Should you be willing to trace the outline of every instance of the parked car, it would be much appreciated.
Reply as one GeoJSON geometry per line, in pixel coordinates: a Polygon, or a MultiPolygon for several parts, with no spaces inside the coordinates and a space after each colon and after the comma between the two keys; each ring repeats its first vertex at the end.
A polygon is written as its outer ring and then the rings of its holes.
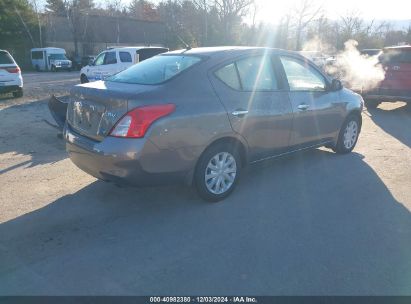
{"type": "MultiPolygon", "coordinates": [[[[356,144],[361,128],[362,96],[343,88],[340,81],[330,79],[313,63],[296,53],[266,48],[238,47],[221,47],[217,48],[202,48],[176,51],[153,57],[105,80],[76,86],[72,89],[67,111],[63,106],[59,117],[67,116],[63,133],[71,160],[82,170],[100,179],[120,184],[147,185],[175,182],[184,182],[195,185],[201,197],[211,201],[219,201],[228,196],[237,184],[244,166],[300,150],[326,146],[338,153],[350,153],[356,144]]],[[[53,98],[50,103],[58,103],[58,99],[53,98]]]]}
{"type": "Polygon", "coordinates": [[[79,71],[84,67],[90,64],[94,61],[95,57],[96,56],[92,56],[88,55],[86,56],[73,56],[73,58],[71,58],[72,64],[72,68],[79,71]]]}
{"type": "Polygon", "coordinates": [[[329,61],[332,60],[332,57],[323,53],[319,51],[300,51],[299,54],[300,54],[314,63],[323,71],[324,71],[324,68],[329,61]]]}
{"type": "Polygon", "coordinates": [[[384,101],[400,101],[411,102],[411,46],[400,46],[396,47],[390,47],[384,48],[379,58],[379,60],[383,66],[385,71],[385,79],[379,84],[377,88],[367,92],[363,92],[363,95],[366,100],[368,107],[376,107],[380,103],[384,101]]]}
{"type": "Polygon", "coordinates": [[[67,57],[65,49],[59,48],[47,47],[45,48],[35,48],[31,49],[31,60],[33,68],[37,71],[52,71],[54,72],[60,70],[72,70],[72,62],[67,57]]]}
{"type": "Polygon", "coordinates": [[[10,53],[5,50],[0,50],[0,93],[12,93],[14,98],[23,97],[23,81],[20,68],[14,59],[10,54],[10,53]]]}
{"type": "Polygon", "coordinates": [[[102,80],[121,71],[122,71],[137,63],[145,60],[161,53],[167,52],[168,48],[156,47],[121,47],[119,48],[111,48],[100,53],[91,64],[88,65],[81,69],[80,78],[81,83],[86,83],[91,81],[102,80]]]}

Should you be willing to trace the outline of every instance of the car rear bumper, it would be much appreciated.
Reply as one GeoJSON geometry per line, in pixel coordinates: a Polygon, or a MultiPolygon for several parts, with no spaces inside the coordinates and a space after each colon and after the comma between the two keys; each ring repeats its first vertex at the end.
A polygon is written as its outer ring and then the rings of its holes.
{"type": "Polygon", "coordinates": [[[375,90],[363,93],[364,98],[370,100],[391,101],[404,101],[408,102],[411,101],[411,90],[402,90],[388,89],[380,88],[375,90]]]}
{"type": "Polygon", "coordinates": [[[23,89],[22,88],[22,87],[18,85],[1,85],[0,88],[0,93],[4,93],[17,92],[23,89]]]}
{"type": "Polygon", "coordinates": [[[72,69],[72,66],[55,66],[56,70],[68,70],[72,69]]]}
{"type": "Polygon", "coordinates": [[[66,149],[73,163],[82,170],[95,177],[102,180],[124,185],[141,186],[147,186],[180,183],[188,183],[189,173],[182,163],[181,170],[176,170],[175,165],[167,164],[173,162],[173,159],[171,151],[166,152],[159,149],[149,140],[144,138],[140,139],[128,139],[111,137],[107,137],[101,142],[97,142],[80,135],[71,129],[67,122],[64,129],[64,137],[66,141],[66,149]]]}

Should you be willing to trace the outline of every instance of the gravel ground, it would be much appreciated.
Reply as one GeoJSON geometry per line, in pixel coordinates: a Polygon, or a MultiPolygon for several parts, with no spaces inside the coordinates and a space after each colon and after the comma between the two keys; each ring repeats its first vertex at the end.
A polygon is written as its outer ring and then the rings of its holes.
{"type": "Polygon", "coordinates": [[[63,96],[73,84],[78,83],[78,73],[41,73],[25,74],[25,97],[13,100],[4,95],[0,100],[0,295],[138,295],[157,294],[184,295],[188,294],[315,295],[411,295],[411,109],[401,102],[381,104],[378,109],[363,112],[363,130],[357,147],[351,155],[338,156],[326,149],[318,149],[248,167],[235,193],[222,203],[210,204],[199,200],[194,191],[185,187],[121,188],[99,181],[77,169],[67,158],[63,141],[57,138],[57,131],[43,121],[52,121],[46,103],[50,92],[63,96]]]}

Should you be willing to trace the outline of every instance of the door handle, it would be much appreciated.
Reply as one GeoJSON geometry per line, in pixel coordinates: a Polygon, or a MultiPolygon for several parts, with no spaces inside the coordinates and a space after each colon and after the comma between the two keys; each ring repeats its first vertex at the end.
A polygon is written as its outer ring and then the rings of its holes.
{"type": "Polygon", "coordinates": [[[298,109],[303,111],[307,110],[310,106],[306,104],[300,104],[298,107],[298,109]]]}
{"type": "Polygon", "coordinates": [[[248,114],[248,110],[236,110],[232,112],[232,115],[235,116],[240,117],[245,115],[248,114]]]}

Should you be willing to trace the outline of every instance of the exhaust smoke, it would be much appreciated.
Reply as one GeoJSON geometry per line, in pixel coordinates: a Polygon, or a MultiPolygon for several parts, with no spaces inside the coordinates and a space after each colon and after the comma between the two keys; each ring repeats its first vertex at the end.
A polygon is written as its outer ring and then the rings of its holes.
{"type": "MultiPolygon", "coordinates": [[[[361,54],[358,49],[358,42],[354,40],[347,40],[344,45],[344,50],[338,53],[331,59],[327,59],[325,65],[322,67],[327,74],[342,81],[345,86],[357,92],[368,91],[372,90],[378,87],[379,83],[385,78],[385,72],[383,67],[378,59],[379,55],[371,56],[361,54]]],[[[316,38],[314,40],[310,40],[304,47],[304,51],[318,51],[326,53],[333,53],[333,47],[316,38]],[[316,46],[316,50],[312,48],[316,46]],[[317,47],[320,46],[320,51],[317,47]]]]}

